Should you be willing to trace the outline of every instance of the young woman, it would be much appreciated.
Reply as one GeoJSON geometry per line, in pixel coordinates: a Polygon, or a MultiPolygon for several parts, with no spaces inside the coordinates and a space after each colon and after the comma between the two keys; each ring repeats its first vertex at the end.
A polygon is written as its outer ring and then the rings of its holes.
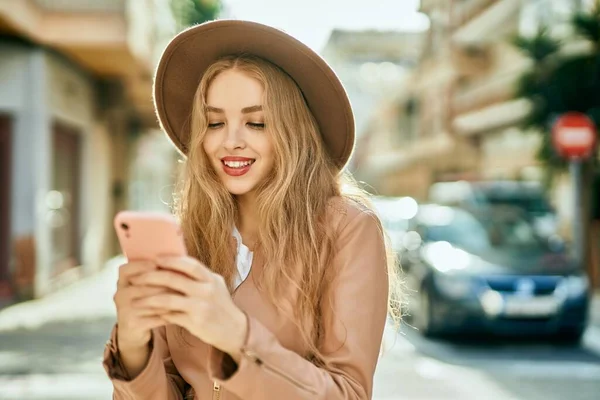
{"type": "Polygon", "coordinates": [[[173,39],[161,58],[155,80],[154,100],[160,124],[187,160],[182,189],[177,193],[177,208],[190,256],[122,265],[115,300],[119,320],[105,351],[104,365],[114,385],[114,399],[228,399],[260,400],[265,399],[371,399],[373,379],[388,311],[397,316],[398,307],[390,306],[391,289],[396,281],[393,262],[386,247],[380,222],[360,198],[346,193],[352,184],[344,181],[343,169],[350,156],[354,142],[353,115],[347,96],[335,74],[319,56],[293,38],[274,28],[245,21],[215,21],[188,29],[173,39]]]}

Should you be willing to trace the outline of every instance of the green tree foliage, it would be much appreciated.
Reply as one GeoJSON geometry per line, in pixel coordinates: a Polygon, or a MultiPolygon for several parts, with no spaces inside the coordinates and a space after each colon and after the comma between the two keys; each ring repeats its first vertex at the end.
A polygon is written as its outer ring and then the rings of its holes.
{"type": "Polygon", "coordinates": [[[577,13],[572,19],[573,35],[561,42],[551,37],[547,28],[542,29],[533,37],[517,37],[512,43],[532,60],[533,68],[523,74],[518,83],[516,97],[529,99],[533,105],[533,110],[524,122],[524,128],[533,128],[544,136],[537,156],[546,166],[550,175],[566,168],[566,161],[557,156],[551,143],[551,128],[554,121],[559,115],[569,111],[578,111],[587,114],[600,127],[600,0],[593,11],[589,13],[577,13]],[[562,51],[568,44],[585,41],[592,45],[590,51],[571,53],[562,51]]]}
{"type": "Polygon", "coordinates": [[[221,2],[218,0],[171,0],[171,6],[172,10],[180,29],[183,29],[193,25],[200,24],[204,22],[216,19],[221,11],[221,2]]]}

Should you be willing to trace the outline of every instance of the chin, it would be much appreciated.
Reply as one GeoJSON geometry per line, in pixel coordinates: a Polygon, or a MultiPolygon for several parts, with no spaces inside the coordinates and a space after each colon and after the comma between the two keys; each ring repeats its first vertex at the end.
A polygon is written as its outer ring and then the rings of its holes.
{"type": "Polygon", "coordinates": [[[226,189],[233,195],[238,196],[244,195],[254,190],[255,185],[250,182],[226,182],[225,185],[226,189]]]}

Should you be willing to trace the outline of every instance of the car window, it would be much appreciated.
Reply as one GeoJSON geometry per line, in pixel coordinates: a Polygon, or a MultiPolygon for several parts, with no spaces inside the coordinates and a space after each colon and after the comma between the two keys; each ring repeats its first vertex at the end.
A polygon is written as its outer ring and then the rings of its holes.
{"type": "Polygon", "coordinates": [[[518,207],[529,212],[538,213],[546,213],[553,212],[553,208],[544,193],[541,189],[537,189],[522,187],[512,188],[479,188],[476,192],[479,199],[486,202],[491,205],[506,205],[518,207]]]}
{"type": "Polygon", "coordinates": [[[489,247],[486,231],[481,223],[469,213],[462,210],[446,207],[441,207],[424,210],[419,216],[419,221],[417,231],[425,241],[447,241],[461,247],[472,249],[481,249],[489,247]]]}
{"type": "Polygon", "coordinates": [[[492,210],[476,216],[464,210],[446,207],[440,207],[435,210],[419,216],[418,233],[427,241],[447,241],[468,251],[483,251],[493,248],[537,248],[542,244],[532,224],[519,213],[504,209],[492,210]]]}

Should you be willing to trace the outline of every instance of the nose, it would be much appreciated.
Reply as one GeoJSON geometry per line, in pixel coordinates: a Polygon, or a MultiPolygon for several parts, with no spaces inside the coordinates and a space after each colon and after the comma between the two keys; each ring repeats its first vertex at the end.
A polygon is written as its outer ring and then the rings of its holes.
{"type": "Polygon", "coordinates": [[[246,146],[242,128],[236,124],[230,124],[226,130],[226,136],[224,141],[223,146],[226,150],[230,151],[238,149],[242,149],[246,146]]]}

